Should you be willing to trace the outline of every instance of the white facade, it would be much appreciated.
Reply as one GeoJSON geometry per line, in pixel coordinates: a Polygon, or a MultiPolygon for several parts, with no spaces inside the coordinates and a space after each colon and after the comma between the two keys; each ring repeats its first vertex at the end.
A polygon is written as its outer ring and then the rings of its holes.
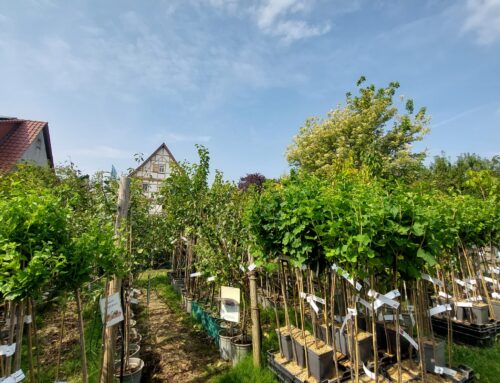
{"type": "Polygon", "coordinates": [[[49,161],[46,149],[46,145],[44,135],[42,129],[38,135],[28,148],[24,153],[19,162],[27,161],[25,162],[33,162],[39,165],[45,166],[49,165],[49,161]]]}
{"type": "MultiPolygon", "coordinates": [[[[132,173],[132,176],[141,180],[144,194],[150,198],[152,198],[159,191],[163,180],[170,175],[172,167],[175,163],[175,160],[165,144],[162,144],[153,154],[132,173]]],[[[152,212],[161,210],[161,206],[152,206],[152,212]]]]}

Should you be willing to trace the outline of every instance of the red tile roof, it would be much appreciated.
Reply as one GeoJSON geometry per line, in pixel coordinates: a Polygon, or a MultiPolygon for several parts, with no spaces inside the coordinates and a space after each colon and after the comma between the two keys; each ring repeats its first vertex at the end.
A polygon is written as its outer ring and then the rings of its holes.
{"type": "Polygon", "coordinates": [[[21,159],[23,155],[39,134],[43,130],[47,153],[50,164],[52,165],[52,154],[50,144],[50,138],[48,132],[48,123],[46,122],[25,120],[13,118],[0,119],[0,173],[8,172],[21,159]]]}

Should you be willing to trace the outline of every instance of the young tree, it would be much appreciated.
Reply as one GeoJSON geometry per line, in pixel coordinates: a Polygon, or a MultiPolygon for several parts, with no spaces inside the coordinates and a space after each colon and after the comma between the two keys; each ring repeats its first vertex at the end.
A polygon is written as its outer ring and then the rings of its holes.
{"type": "Polygon", "coordinates": [[[412,144],[422,139],[427,130],[428,120],[425,108],[421,108],[418,112],[414,114],[414,105],[411,99],[406,100],[404,113],[400,112],[393,100],[400,83],[392,82],[385,88],[377,88],[373,85],[359,87],[366,80],[362,76],[357,83],[360,95],[352,96],[349,92],[346,96],[346,106],[340,106],[329,112],[326,119],[311,118],[307,120],[287,150],[287,158],[290,164],[306,171],[322,175],[338,171],[345,168],[353,167],[357,169],[366,168],[374,175],[386,177],[393,176],[399,177],[407,176],[420,167],[426,152],[412,152],[412,144]]]}

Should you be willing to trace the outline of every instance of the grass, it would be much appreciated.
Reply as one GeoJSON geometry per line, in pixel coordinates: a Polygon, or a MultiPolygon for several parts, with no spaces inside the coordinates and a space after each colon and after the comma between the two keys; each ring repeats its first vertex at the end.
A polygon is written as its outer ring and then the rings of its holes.
{"type": "Polygon", "coordinates": [[[211,379],[209,383],[276,383],[277,381],[273,373],[269,370],[265,368],[254,368],[251,356],[247,357],[234,367],[227,371],[211,379]]]}
{"type": "Polygon", "coordinates": [[[473,369],[476,379],[476,381],[484,383],[496,383],[500,381],[500,344],[497,343],[491,347],[477,347],[462,345],[454,345],[453,350],[453,364],[455,365],[463,364],[473,369]]]}

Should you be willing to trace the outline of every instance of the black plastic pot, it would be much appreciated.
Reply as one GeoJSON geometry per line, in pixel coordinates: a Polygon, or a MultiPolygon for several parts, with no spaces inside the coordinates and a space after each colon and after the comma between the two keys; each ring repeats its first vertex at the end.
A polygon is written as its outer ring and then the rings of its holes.
{"type": "Polygon", "coordinates": [[[316,348],[315,344],[311,345],[308,349],[308,357],[309,371],[314,378],[318,381],[322,381],[326,379],[332,375],[334,369],[333,356],[333,349],[329,346],[324,343],[325,342],[320,341],[321,347],[316,348]]]}
{"type": "Polygon", "coordinates": [[[280,339],[282,354],[283,352],[283,357],[288,361],[293,360],[293,344],[291,335],[289,334],[287,329],[283,328],[281,329],[276,329],[277,334],[280,339]]]}
{"type": "Polygon", "coordinates": [[[434,372],[434,366],[446,366],[445,347],[445,339],[435,339],[434,342],[427,340],[423,341],[423,348],[425,363],[426,370],[430,372],[434,372]]]}

